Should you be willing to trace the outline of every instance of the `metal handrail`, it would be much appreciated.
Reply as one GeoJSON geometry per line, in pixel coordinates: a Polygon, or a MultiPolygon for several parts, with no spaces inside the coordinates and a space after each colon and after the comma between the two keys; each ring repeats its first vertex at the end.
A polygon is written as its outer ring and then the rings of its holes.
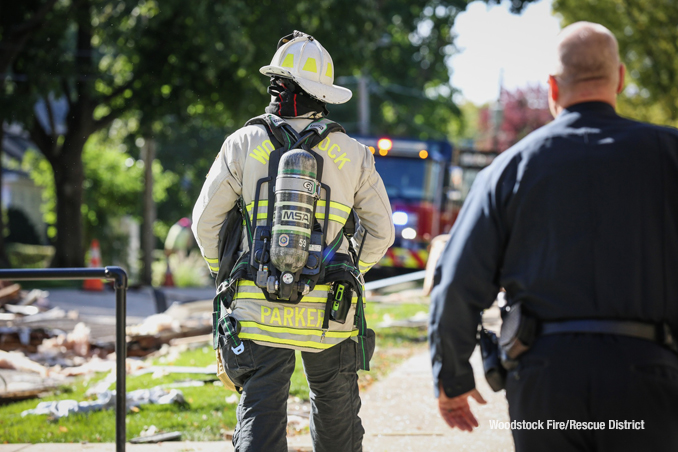
{"type": "Polygon", "coordinates": [[[116,294],[116,378],[116,452],[125,452],[126,434],[126,425],[125,420],[126,410],[126,292],[128,285],[127,273],[120,267],[113,266],[102,268],[72,268],[50,269],[0,269],[0,280],[78,280],[101,279],[113,281],[116,294]]]}

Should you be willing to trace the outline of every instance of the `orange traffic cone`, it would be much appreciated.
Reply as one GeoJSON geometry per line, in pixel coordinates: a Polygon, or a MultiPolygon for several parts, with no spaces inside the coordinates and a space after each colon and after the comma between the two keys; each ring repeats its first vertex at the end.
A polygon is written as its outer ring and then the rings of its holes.
{"type": "Polygon", "coordinates": [[[167,287],[174,287],[175,285],[173,278],[173,277],[170,266],[169,255],[167,255],[166,258],[166,270],[164,280],[162,286],[167,287]]]}
{"type": "MultiPolygon", "coordinates": [[[[89,251],[89,258],[88,267],[93,268],[97,267],[101,267],[101,256],[99,247],[99,243],[97,239],[93,239],[89,251]]],[[[103,291],[104,287],[103,281],[100,279],[91,279],[89,280],[85,280],[83,284],[83,289],[93,291],[103,291]]]]}

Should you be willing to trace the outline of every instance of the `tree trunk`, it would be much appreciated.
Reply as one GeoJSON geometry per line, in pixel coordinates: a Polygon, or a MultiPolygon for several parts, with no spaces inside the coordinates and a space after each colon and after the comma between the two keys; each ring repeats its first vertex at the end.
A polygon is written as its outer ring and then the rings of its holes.
{"type": "Polygon", "coordinates": [[[84,168],[82,160],[82,151],[84,143],[77,142],[65,143],[60,156],[51,162],[54,174],[56,197],[56,220],[57,235],[55,245],[55,254],[50,266],[59,268],[68,267],[84,267],[83,228],[81,209],[83,197],[84,168]]]}
{"type": "Polygon", "coordinates": [[[156,220],[156,206],[153,197],[153,176],[152,167],[155,156],[155,142],[152,138],[148,138],[145,142],[142,151],[142,156],[145,166],[145,184],[143,202],[142,250],[143,254],[143,267],[141,277],[141,283],[147,285],[152,285],[152,274],[153,252],[155,245],[155,237],[153,233],[153,226],[156,220]]]}
{"type": "MultiPolygon", "coordinates": [[[[2,212],[2,203],[1,192],[0,194],[0,268],[7,268],[11,267],[9,260],[6,254],[5,246],[4,231],[4,218],[2,212]]],[[[3,146],[2,146],[4,135],[4,130],[3,126],[4,122],[4,118],[0,115],[0,161],[1,163],[3,146]]],[[[2,189],[2,165],[0,165],[0,193],[2,189]]]]}

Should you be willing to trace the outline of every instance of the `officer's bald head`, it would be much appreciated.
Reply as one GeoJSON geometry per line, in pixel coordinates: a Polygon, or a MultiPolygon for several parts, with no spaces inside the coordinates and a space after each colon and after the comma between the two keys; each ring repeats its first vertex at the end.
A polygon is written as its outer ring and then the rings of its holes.
{"type": "Polygon", "coordinates": [[[615,81],[619,66],[618,44],[616,38],[608,29],[601,25],[588,22],[578,22],[563,29],[560,34],[557,43],[557,61],[554,73],[563,84],[574,84],[592,81],[615,81]]]}
{"type": "Polygon", "coordinates": [[[557,83],[557,93],[556,98],[560,97],[560,101],[553,99],[563,107],[576,103],[591,100],[605,101],[614,105],[616,96],[621,91],[624,70],[620,63],[617,39],[607,28],[599,24],[588,22],[578,22],[564,28],[558,36],[556,50],[556,62],[552,77],[553,81],[557,83]]]}

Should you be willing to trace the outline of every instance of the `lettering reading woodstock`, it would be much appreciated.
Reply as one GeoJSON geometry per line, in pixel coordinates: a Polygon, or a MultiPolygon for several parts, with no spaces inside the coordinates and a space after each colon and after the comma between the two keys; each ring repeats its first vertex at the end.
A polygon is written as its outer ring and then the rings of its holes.
{"type": "MultiPolygon", "coordinates": [[[[321,151],[326,152],[327,154],[337,166],[340,171],[343,168],[344,164],[351,161],[350,159],[346,157],[346,152],[342,152],[340,146],[331,142],[329,136],[318,144],[317,148],[321,151]]],[[[274,147],[270,140],[265,140],[261,145],[253,149],[254,150],[248,155],[266,166],[269,159],[269,155],[274,149],[274,147]]]]}

